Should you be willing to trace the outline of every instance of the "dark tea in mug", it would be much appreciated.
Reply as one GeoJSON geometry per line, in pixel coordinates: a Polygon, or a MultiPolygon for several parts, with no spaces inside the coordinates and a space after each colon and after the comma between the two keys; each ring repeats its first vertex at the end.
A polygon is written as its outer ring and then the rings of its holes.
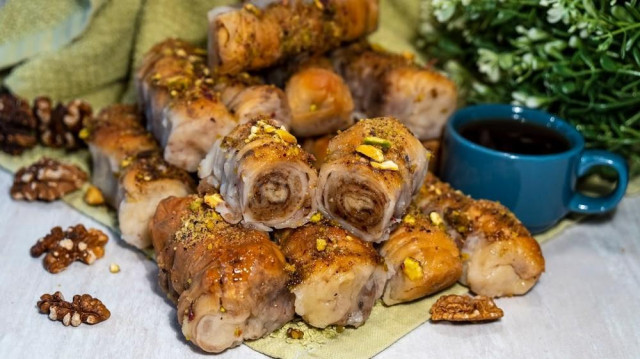
{"type": "Polygon", "coordinates": [[[569,141],[560,133],[550,128],[532,123],[509,119],[492,118],[468,123],[461,126],[458,130],[461,135],[470,141],[482,146],[499,151],[517,154],[530,155],[544,155],[564,152],[570,149],[571,145],[569,141]]]}

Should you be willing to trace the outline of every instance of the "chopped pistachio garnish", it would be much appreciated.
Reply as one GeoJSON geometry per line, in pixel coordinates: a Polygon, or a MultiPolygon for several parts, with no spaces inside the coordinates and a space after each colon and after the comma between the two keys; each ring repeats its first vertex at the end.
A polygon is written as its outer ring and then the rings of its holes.
{"type": "Polygon", "coordinates": [[[323,251],[326,249],[327,245],[327,244],[326,240],[322,239],[316,239],[316,249],[319,251],[323,251]]]}
{"type": "Polygon", "coordinates": [[[276,133],[283,141],[294,144],[297,143],[297,139],[291,134],[283,128],[281,128],[274,131],[276,132],[276,133]]]}
{"type": "Polygon", "coordinates": [[[264,127],[264,131],[267,133],[274,133],[276,130],[277,129],[273,126],[268,124],[265,124],[264,127]]]}
{"type": "Polygon", "coordinates": [[[388,140],[379,137],[371,136],[366,136],[364,140],[364,144],[369,145],[378,146],[385,150],[389,149],[391,146],[391,142],[388,140]]]}
{"type": "Polygon", "coordinates": [[[470,257],[471,256],[467,253],[462,253],[461,255],[461,259],[464,263],[464,261],[468,261],[470,257]]]}
{"type": "Polygon", "coordinates": [[[302,339],[304,336],[304,332],[300,330],[292,328],[288,328],[286,334],[287,332],[287,336],[292,339],[302,339]]]}
{"type": "Polygon", "coordinates": [[[373,161],[380,162],[384,161],[384,156],[383,152],[379,148],[369,145],[364,144],[366,145],[360,145],[356,148],[356,152],[357,152],[373,160],[373,161]]]}
{"type": "Polygon", "coordinates": [[[431,212],[429,215],[429,217],[433,224],[437,226],[441,225],[444,223],[440,215],[436,212],[431,212]]]}
{"type": "Polygon", "coordinates": [[[250,3],[246,3],[243,8],[247,11],[257,16],[259,16],[261,13],[260,9],[259,9],[254,5],[250,3]]]}
{"type": "Polygon", "coordinates": [[[411,225],[415,224],[415,217],[409,214],[408,214],[403,218],[403,222],[407,224],[411,225]]]}
{"type": "Polygon", "coordinates": [[[296,269],[295,265],[287,263],[286,265],[285,263],[285,268],[284,266],[285,271],[290,272],[295,272],[295,268],[296,269]]]}
{"type": "Polygon", "coordinates": [[[90,136],[90,132],[88,128],[82,128],[79,132],[78,134],[79,138],[85,140],[90,136]]]}
{"type": "Polygon", "coordinates": [[[309,110],[311,112],[315,112],[317,109],[317,105],[315,104],[311,104],[309,110]]]}
{"type": "Polygon", "coordinates": [[[211,208],[215,208],[216,206],[224,201],[220,195],[221,194],[215,193],[213,194],[205,195],[204,198],[204,202],[211,208]]]}
{"type": "Polygon", "coordinates": [[[374,168],[383,170],[387,170],[398,171],[399,169],[398,165],[395,162],[388,160],[381,163],[376,162],[372,161],[370,163],[374,168]]]}
{"type": "Polygon", "coordinates": [[[404,259],[402,266],[403,273],[411,280],[413,281],[417,280],[422,279],[424,275],[420,262],[410,257],[404,259]]]}
{"type": "Polygon", "coordinates": [[[83,198],[85,202],[86,203],[92,206],[96,206],[101,205],[105,203],[105,200],[103,195],[101,191],[96,187],[92,185],[90,185],[85,193],[84,197],[83,198]]]}
{"type": "Polygon", "coordinates": [[[110,263],[109,270],[110,272],[115,274],[116,273],[120,272],[120,266],[118,264],[112,263],[111,265],[110,263]]]}
{"type": "Polygon", "coordinates": [[[221,305],[219,310],[221,313],[225,313],[226,311],[226,309],[222,306],[221,305]]]}
{"type": "Polygon", "coordinates": [[[310,218],[310,222],[315,223],[317,223],[323,219],[323,216],[321,212],[315,212],[310,218]]]}
{"type": "Polygon", "coordinates": [[[202,199],[198,198],[196,200],[192,201],[189,205],[189,209],[194,212],[199,211],[197,210],[201,209],[202,199]]]}

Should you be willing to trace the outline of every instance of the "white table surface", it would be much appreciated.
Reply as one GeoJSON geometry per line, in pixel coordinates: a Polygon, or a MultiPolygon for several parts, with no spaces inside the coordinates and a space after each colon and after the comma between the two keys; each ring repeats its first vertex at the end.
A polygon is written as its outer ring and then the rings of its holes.
{"type": "MultiPolygon", "coordinates": [[[[64,227],[81,223],[89,227],[106,228],[61,203],[29,203],[11,201],[8,192],[13,177],[0,170],[0,289],[4,299],[0,308],[0,358],[181,358],[206,356],[184,341],[176,322],[175,311],[156,286],[156,266],[141,254],[111,235],[104,257],[89,267],[77,262],[60,274],[51,275],[42,268],[42,259],[32,259],[29,254],[30,247],[56,225],[64,227]],[[52,293],[59,289],[69,300],[73,294],[88,293],[102,300],[113,313],[109,320],[94,326],[66,327],[38,313],[35,305],[42,293],[52,293]],[[110,263],[120,264],[121,272],[113,275],[108,270],[110,263]]],[[[384,358],[640,358],[640,197],[624,199],[614,215],[590,220],[570,228],[542,246],[548,269],[534,289],[523,297],[499,299],[496,303],[504,309],[505,317],[498,322],[480,325],[424,324],[377,356],[384,358]]],[[[216,357],[223,358],[260,358],[264,356],[242,345],[216,357]]]]}

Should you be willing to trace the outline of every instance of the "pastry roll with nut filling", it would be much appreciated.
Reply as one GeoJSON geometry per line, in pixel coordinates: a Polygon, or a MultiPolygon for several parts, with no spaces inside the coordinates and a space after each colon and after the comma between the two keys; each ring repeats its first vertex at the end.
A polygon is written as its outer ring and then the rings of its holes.
{"type": "Polygon", "coordinates": [[[165,136],[162,131],[162,113],[173,97],[194,86],[195,82],[199,80],[202,82],[210,73],[205,60],[206,51],[180,39],[168,39],[155,45],[145,54],[135,74],[135,83],[138,96],[138,101],[144,112],[147,122],[147,127],[159,141],[165,136]]]}
{"type": "Polygon", "coordinates": [[[411,57],[393,54],[372,47],[365,43],[358,43],[333,51],[332,58],[335,70],[343,76],[351,91],[355,104],[355,110],[370,116],[392,116],[397,118],[403,123],[422,141],[439,137],[446,121],[456,108],[457,102],[457,90],[455,84],[444,76],[432,70],[416,65],[411,57]]]}
{"type": "Polygon", "coordinates": [[[283,254],[264,232],[227,224],[214,210],[203,202],[208,202],[207,197],[189,196],[180,198],[172,197],[163,200],[159,205],[150,226],[157,258],[160,285],[177,305],[177,316],[185,338],[207,352],[218,353],[240,344],[244,341],[263,337],[294,318],[293,297],[287,287],[290,277],[283,254]]]}
{"type": "Polygon", "coordinates": [[[501,204],[486,200],[475,200],[453,189],[430,173],[415,200],[421,212],[445,223],[449,233],[456,241],[462,253],[463,271],[461,282],[469,287],[474,293],[491,297],[511,296],[524,294],[535,285],[545,268],[545,261],[538,243],[514,214],[501,204]]]}
{"type": "Polygon", "coordinates": [[[380,247],[380,252],[392,274],[385,287],[382,299],[387,306],[410,301],[421,298],[440,291],[449,287],[458,281],[462,273],[462,264],[459,251],[454,241],[447,233],[443,225],[435,223],[414,208],[409,210],[399,225],[391,234],[388,240],[380,247]]]}
{"type": "Polygon", "coordinates": [[[345,131],[335,136],[329,143],[326,158],[320,169],[316,202],[319,209],[327,217],[336,221],[345,229],[370,242],[381,242],[387,239],[394,219],[401,217],[409,205],[413,194],[417,192],[427,172],[428,161],[427,152],[420,142],[398,120],[388,117],[362,120],[345,131]]]}
{"type": "Polygon", "coordinates": [[[305,224],[315,209],[313,202],[317,179],[316,171],[311,165],[312,157],[299,146],[295,137],[271,120],[259,118],[239,126],[226,137],[215,144],[200,165],[199,176],[202,181],[216,189],[224,200],[216,204],[216,210],[229,222],[235,224],[241,221],[244,225],[262,230],[295,227],[305,224]]]}
{"type": "Polygon", "coordinates": [[[379,256],[371,243],[366,242],[324,220],[316,223],[310,223],[296,229],[284,230],[279,237],[280,244],[285,257],[294,265],[295,269],[290,287],[295,297],[295,311],[307,323],[315,327],[322,328],[332,325],[360,327],[368,319],[375,301],[381,296],[387,277],[387,272],[383,258],[379,256]]]}
{"type": "Polygon", "coordinates": [[[341,77],[330,68],[316,65],[304,66],[293,74],[286,83],[285,90],[292,114],[291,131],[298,136],[314,136],[330,134],[348,127],[354,123],[352,115],[354,106],[350,91],[341,77]]]}
{"type": "Polygon", "coordinates": [[[267,68],[299,53],[310,53],[319,54],[336,47],[343,42],[351,41],[369,34],[377,28],[378,18],[378,0],[337,0],[317,1],[294,0],[286,2],[276,2],[268,3],[261,9],[249,2],[242,7],[216,7],[208,13],[209,26],[208,39],[209,66],[220,74],[235,74],[240,72],[267,68]]]}
{"type": "Polygon", "coordinates": [[[280,126],[289,127],[291,122],[291,110],[285,94],[282,90],[272,85],[251,85],[240,89],[238,88],[224,87],[222,91],[222,100],[228,108],[231,113],[237,118],[238,123],[247,123],[257,117],[266,117],[270,118],[280,126]]]}
{"type": "Polygon", "coordinates": [[[151,239],[149,231],[149,224],[158,204],[162,199],[172,196],[185,196],[194,192],[194,183],[191,177],[183,170],[167,163],[157,151],[140,153],[133,157],[125,160],[119,183],[118,198],[118,220],[122,239],[128,243],[138,248],[145,248],[151,246],[151,239]]]}
{"type": "Polygon", "coordinates": [[[225,136],[237,125],[237,120],[220,100],[218,95],[210,88],[202,84],[193,86],[172,99],[162,113],[162,121],[155,125],[156,135],[163,136],[158,139],[164,150],[164,158],[169,163],[190,172],[195,172],[199,164],[216,140],[225,136]]]}
{"type": "Polygon", "coordinates": [[[283,91],[267,85],[260,84],[260,80],[245,73],[235,76],[212,76],[205,64],[203,55],[205,51],[180,40],[169,39],[153,47],[145,57],[136,77],[138,86],[140,102],[145,106],[148,121],[147,125],[164,150],[164,157],[170,163],[191,172],[196,171],[198,164],[217,139],[227,135],[238,122],[243,123],[258,115],[270,115],[287,126],[290,120],[290,111],[283,91]]]}
{"type": "Polygon", "coordinates": [[[157,144],[153,138],[144,128],[137,110],[135,106],[115,104],[105,108],[96,116],[91,119],[81,133],[88,145],[92,160],[91,182],[101,190],[107,203],[113,207],[117,207],[118,180],[122,161],[143,151],[159,151],[157,144]]]}

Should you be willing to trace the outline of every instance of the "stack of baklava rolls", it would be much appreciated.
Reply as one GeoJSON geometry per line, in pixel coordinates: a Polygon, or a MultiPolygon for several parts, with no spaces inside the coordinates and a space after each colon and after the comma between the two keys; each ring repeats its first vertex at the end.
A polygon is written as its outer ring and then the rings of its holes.
{"type": "Polygon", "coordinates": [[[296,0],[284,2],[247,2],[235,7],[220,7],[210,11],[208,51],[178,39],[168,39],[150,48],[135,74],[139,106],[114,105],[104,110],[85,127],[94,165],[93,180],[117,211],[124,240],[142,249],[153,244],[159,269],[159,284],[177,306],[177,317],[186,338],[207,352],[217,352],[269,334],[297,316],[318,329],[333,325],[359,327],[365,323],[378,299],[391,306],[431,295],[461,281],[478,294],[501,297],[526,293],[544,271],[544,259],[535,240],[509,211],[496,203],[469,199],[428,173],[430,154],[421,141],[437,140],[445,121],[456,107],[456,87],[445,77],[405,56],[392,54],[368,44],[364,38],[378,27],[378,0],[296,0]]]}

